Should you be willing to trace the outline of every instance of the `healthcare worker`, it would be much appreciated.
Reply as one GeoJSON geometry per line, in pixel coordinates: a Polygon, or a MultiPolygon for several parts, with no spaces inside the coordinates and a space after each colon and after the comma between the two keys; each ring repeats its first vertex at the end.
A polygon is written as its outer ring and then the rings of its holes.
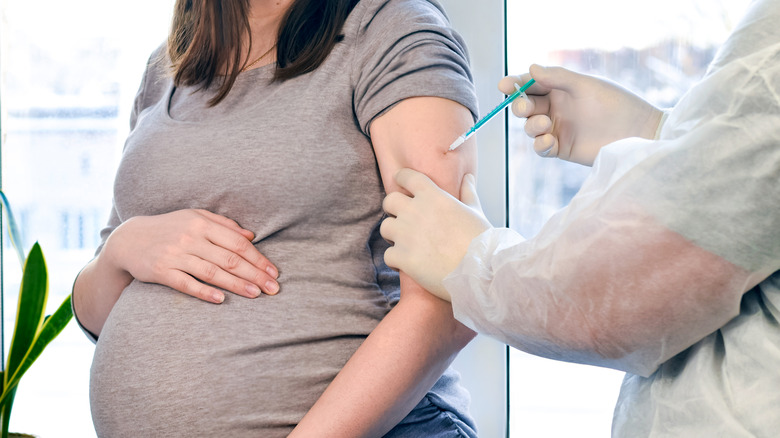
{"type": "MultiPolygon", "coordinates": [[[[615,412],[612,436],[661,436],[780,437],[780,25],[780,1],[755,1],[739,25],[721,48],[702,81],[692,88],[671,111],[663,112],[614,84],[559,68],[531,67],[530,76],[537,80],[528,99],[513,105],[515,115],[528,118],[526,128],[538,153],[587,164],[595,157],[592,172],[570,204],[553,216],[537,235],[527,240],[511,230],[491,227],[479,209],[473,178],[465,177],[460,203],[419,173],[402,169],[395,178],[411,195],[390,194],[383,205],[390,216],[382,225],[381,234],[395,245],[384,254],[388,264],[405,272],[437,296],[451,301],[455,317],[471,328],[527,352],[549,358],[626,370],[615,412]]],[[[530,77],[504,79],[499,87],[507,94],[530,77]]]]}

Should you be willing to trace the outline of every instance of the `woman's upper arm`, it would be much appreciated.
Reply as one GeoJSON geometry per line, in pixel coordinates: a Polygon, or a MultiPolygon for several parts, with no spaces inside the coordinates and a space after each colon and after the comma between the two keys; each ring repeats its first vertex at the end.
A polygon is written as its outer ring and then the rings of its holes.
{"type": "MultiPolygon", "coordinates": [[[[426,174],[443,189],[458,197],[462,179],[466,173],[476,173],[476,143],[473,137],[455,151],[447,151],[452,142],[473,124],[472,113],[464,106],[451,100],[435,97],[415,97],[403,100],[373,121],[370,128],[371,137],[383,183],[387,193],[401,190],[394,180],[395,173],[402,168],[411,168],[426,174]]],[[[405,314],[404,320],[413,325],[418,321],[421,327],[429,334],[426,338],[442,351],[444,357],[451,358],[475,336],[474,332],[454,319],[450,304],[429,293],[401,271],[401,300],[394,310],[405,314]]]]}
{"type": "Polygon", "coordinates": [[[393,178],[396,172],[402,168],[408,167],[426,174],[443,189],[457,197],[463,176],[467,173],[476,173],[476,145],[473,137],[458,149],[448,152],[448,148],[455,139],[469,128],[473,122],[472,114],[466,107],[452,100],[436,97],[413,97],[401,101],[372,122],[370,128],[371,138],[385,189],[388,193],[400,190],[393,178]]]}
{"type": "MultiPolygon", "coordinates": [[[[452,141],[468,129],[473,120],[471,113],[467,108],[451,100],[434,97],[417,97],[403,100],[374,121],[371,126],[371,136],[384,186],[388,193],[401,190],[394,180],[395,173],[402,168],[408,167],[426,174],[443,189],[458,197],[462,179],[465,173],[476,173],[476,145],[473,138],[454,151],[447,151],[452,141]]],[[[449,304],[430,294],[401,272],[401,302],[398,307],[407,312],[424,312],[421,318],[429,320],[434,317],[430,312],[436,312],[440,322],[439,326],[452,335],[454,350],[461,348],[473,338],[473,332],[455,320],[449,304]]],[[[415,320],[411,315],[409,321],[415,320]]]]}

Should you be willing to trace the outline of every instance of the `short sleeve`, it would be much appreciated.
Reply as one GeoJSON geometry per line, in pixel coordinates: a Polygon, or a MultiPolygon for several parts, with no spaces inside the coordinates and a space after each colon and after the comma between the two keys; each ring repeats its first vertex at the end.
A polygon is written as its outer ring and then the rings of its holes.
{"type": "Polygon", "coordinates": [[[135,97],[130,117],[130,130],[134,129],[141,113],[146,109],[158,102],[167,88],[172,78],[168,71],[169,62],[166,52],[167,45],[163,44],[156,49],[148,59],[146,68],[144,72],[140,86],[135,97]]]}
{"type": "Polygon", "coordinates": [[[402,100],[413,97],[427,96],[444,98],[457,102],[469,109],[476,119],[478,114],[477,101],[466,46],[462,39],[451,27],[442,7],[433,1],[417,0],[377,0],[368,1],[355,36],[355,71],[354,110],[362,131],[368,135],[371,121],[402,100]]]}

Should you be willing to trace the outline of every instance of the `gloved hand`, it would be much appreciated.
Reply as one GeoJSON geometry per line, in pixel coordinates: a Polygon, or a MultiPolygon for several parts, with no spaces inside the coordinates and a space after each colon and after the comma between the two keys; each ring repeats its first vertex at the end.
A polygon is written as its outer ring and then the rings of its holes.
{"type": "Polygon", "coordinates": [[[524,130],[530,137],[534,137],[534,149],[540,156],[553,157],[591,166],[600,149],[607,144],[624,138],[639,137],[653,139],[662,117],[663,112],[638,96],[616,84],[606,80],[573,72],[561,67],[544,67],[532,64],[528,73],[520,76],[507,76],[499,82],[499,89],[506,94],[515,92],[514,83],[522,85],[532,77],[537,81],[526,93],[529,99],[516,99],[512,105],[512,112],[519,117],[528,117],[524,130]]]}
{"type": "Polygon", "coordinates": [[[411,277],[424,288],[438,297],[450,302],[450,295],[442,285],[442,280],[456,268],[466,253],[472,240],[492,226],[484,216],[477,196],[474,178],[470,173],[464,177],[460,195],[462,203],[440,188],[425,175],[410,169],[402,169],[394,177],[399,186],[410,192],[411,197],[399,192],[390,193],[384,201],[383,208],[391,216],[384,220],[380,228],[381,235],[395,245],[385,252],[385,261],[389,266],[402,271],[411,277]]]}

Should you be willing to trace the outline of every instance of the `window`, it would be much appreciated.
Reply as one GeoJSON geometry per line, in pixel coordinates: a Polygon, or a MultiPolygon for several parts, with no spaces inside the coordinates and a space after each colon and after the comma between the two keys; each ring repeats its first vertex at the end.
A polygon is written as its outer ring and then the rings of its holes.
{"type": "MultiPolygon", "coordinates": [[[[559,65],[581,72],[610,78],[662,108],[673,106],[685,91],[702,77],[708,64],[746,7],[748,0],[712,2],[699,0],[628,2],[615,0],[530,2],[507,1],[507,54],[509,71],[514,74],[526,72],[531,64],[559,65]]],[[[510,437],[551,436],[605,437],[610,435],[611,419],[622,376],[620,372],[592,367],[555,362],[510,350],[510,437]]],[[[509,121],[508,175],[509,183],[509,225],[527,237],[533,236],[553,213],[568,203],[588,174],[589,168],[556,160],[539,158],[533,151],[530,140],[524,133],[522,120],[512,117],[509,121]]]]}
{"type": "MultiPolygon", "coordinates": [[[[23,0],[10,0],[0,3],[0,61],[2,124],[2,187],[11,202],[25,238],[24,247],[27,251],[35,240],[40,242],[47,261],[50,280],[49,313],[53,312],[66,296],[79,269],[90,260],[98,243],[98,232],[106,223],[110,205],[113,176],[128,129],[130,109],[148,56],[166,37],[173,6],[173,0],[147,0],[119,3],[94,0],[28,2],[23,0]]],[[[42,437],[94,437],[89,407],[88,390],[89,369],[94,348],[74,322],[53,342],[21,381],[11,418],[11,430],[35,434],[42,437]]],[[[21,270],[9,249],[9,240],[6,236],[2,269],[4,296],[3,303],[5,343],[11,342],[21,270]]]]}

